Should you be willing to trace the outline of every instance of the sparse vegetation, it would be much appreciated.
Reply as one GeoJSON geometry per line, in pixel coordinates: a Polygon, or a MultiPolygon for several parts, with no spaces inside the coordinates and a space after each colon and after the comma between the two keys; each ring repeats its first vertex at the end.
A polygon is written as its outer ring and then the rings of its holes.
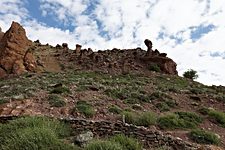
{"type": "Polygon", "coordinates": [[[122,112],[121,108],[115,105],[112,105],[111,107],[110,105],[109,112],[116,114],[120,114],[122,112]]]}
{"type": "Polygon", "coordinates": [[[49,94],[48,100],[49,104],[53,107],[62,107],[66,105],[65,101],[64,101],[63,97],[60,96],[55,94],[51,94],[50,96],[49,94]]]}
{"type": "Polygon", "coordinates": [[[76,108],[79,112],[83,114],[87,117],[93,117],[95,113],[95,111],[93,107],[90,105],[92,104],[90,104],[85,101],[78,101],[76,107],[76,108]]]}
{"type": "Polygon", "coordinates": [[[161,71],[160,67],[156,64],[153,64],[149,66],[149,69],[150,71],[161,72],[161,71]]]}
{"type": "Polygon", "coordinates": [[[195,142],[202,144],[213,144],[218,145],[220,143],[220,139],[213,133],[198,129],[196,130],[194,130],[189,133],[189,137],[195,142]]]}
{"type": "Polygon", "coordinates": [[[198,76],[197,71],[196,71],[192,69],[187,70],[189,71],[184,72],[183,76],[186,78],[193,80],[198,78],[198,76]]]}

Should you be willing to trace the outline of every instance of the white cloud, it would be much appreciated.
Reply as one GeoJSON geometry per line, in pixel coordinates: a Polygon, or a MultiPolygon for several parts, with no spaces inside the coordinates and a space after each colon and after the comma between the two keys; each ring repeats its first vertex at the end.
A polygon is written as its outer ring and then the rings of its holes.
{"type": "Polygon", "coordinates": [[[225,60],[223,55],[225,50],[224,46],[225,24],[225,0],[214,1],[210,0],[131,0],[79,0],[38,0],[42,3],[40,7],[43,15],[55,17],[54,19],[65,26],[72,25],[75,29],[70,31],[57,28],[50,27],[42,23],[36,21],[35,18],[30,18],[29,13],[24,6],[24,1],[20,0],[1,0],[0,5],[5,7],[0,12],[5,15],[0,15],[0,26],[5,30],[13,19],[22,23],[26,27],[29,37],[33,40],[39,39],[44,43],[49,43],[54,45],[58,43],[67,42],[72,49],[77,42],[87,47],[91,47],[95,49],[124,48],[145,47],[143,42],[146,37],[153,41],[153,46],[161,51],[166,53],[177,62],[180,76],[185,71],[190,68],[197,70],[200,76],[198,81],[208,84],[221,84],[225,85],[225,77],[224,79],[225,70],[221,69],[225,66],[225,60]],[[191,37],[192,32],[201,26],[213,25],[216,27],[213,30],[203,35],[198,39],[193,41],[191,37]],[[217,52],[222,57],[211,57],[212,52],[217,52]],[[91,3],[95,5],[94,9],[90,10],[91,3]],[[159,38],[160,32],[164,38],[159,38]]]}

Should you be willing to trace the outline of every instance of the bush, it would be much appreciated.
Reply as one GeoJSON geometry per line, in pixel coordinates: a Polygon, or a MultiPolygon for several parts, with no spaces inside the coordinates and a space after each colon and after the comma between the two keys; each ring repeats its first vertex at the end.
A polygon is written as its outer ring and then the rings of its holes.
{"type": "Polygon", "coordinates": [[[66,105],[66,104],[63,98],[60,96],[54,94],[50,94],[52,95],[49,95],[48,100],[49,104],[53,107],[62,107],[66,105]]]}
{"type": "Polygon", "coordinates": [[[71,93],[71,90],[70,92],[69,88],[62,86],[60,86],[55,88],[49,93],[54,94],[58,94],[67,93],[71,93]]]}
{"type": "Polygon", "coordinates": [[[194,130],[189,133],[190,138],[194,141],[201,144],[217,144],[215,145],[219,144],[220,140],[216,135],[210,132],[204,131],[205,130],[201,130],[197,129],[199,130],[194,130]]]}
{"type": "Polygon", "coordinates": [[[127,112],[127,111],[122,114],[125,115],[125,122],[131,124],[133,124],[139,126],[144,126],[148,127],[148,126],[156,124],[157,119],[156,115],[152,112],[145,112],[138,114],[136,114],[132,112],[127,112]]]}
{"type": "Polygon", "coordinates": [[[79,112],[83,114],[87,117],[94,117],[92,116],[96,113],[95,112],[92,106],[85,101],[79,101],[78,100],[77,105],[76,107],[79,112]]]}
{"type": "Polygon", "coordinates": [[[119,144],[114,142],[108,141],[107,141],[98,140],[94,141],[88,144],[85,148],[85,150],[123,150],[122,146],[119,144]]]}
{"type": "Polygon", "coordinates": [[[221,126],[221,127],[225,128],[225,113],[224,112],[220,112],[215,110],[210,110],[208,113],[209,118],[214,122],[221,126]]]}
{"type": "Polygon", "coordinates": [[[156,106],[161,112],[169,111],[170,109],[170,107],[164,102],[160,103],[157,103],[156,106]]]}
{"type": "Polygon", "coordinates": [[[202,118],[194,113],[186,112],[175,112],[177,113],[167,115],[159,118],[158,121],[158,125],[163,129],[168,129],[191,128],[195,128],[202,122],[202,118]]]}
{"type": "Polygon", "coordinates": [[[183,76],[186,78],[193,80],[198,78],[197,71],[196,71],[192,69],[187,70],[189,71],[184,72],[183,76]]]}
{"type": "Polygon", "coordinates": [[[151,112],[144,112],[140,114],[136,121],[136,125],[140,126],[144,126],[148,127],[148,126],[156,124],[157,118],[155,113],[151,112]]]}
{"type": "Polygon", "coordinates": [[[110,140],[114,142],[118,143],[122,146],[123,150],[141,150],[143,149],[141,144],[135,139],[130,137],[125,136],[125,135],[120,134],[118,135],[113,136],[110,140]]]}
{"type": "Polygon", "coordinates": [[[9,101],[5,99],[0,99],[0,105],[3,104],[10,102],[9,101]]]}
{"type": "Polygon", "coordinates": [[[43,117],[23,117],[25,118],[20,118],[9,122],[9,123],[0,125],[0,149],[7,150],[11,150],[11,149],[15,150],[28,149],[46,149],[46,147],[53,150],[55,149],[66,150],[74,149],[74,147],[68,145],[62,142],[59,138],[65,137],[69,136],[70,132],[70,127],[62,123],[57,120],[50,119],[43,117]]]}
{"type": "Polygon", "coordinates": [[[149,66],[149,69],[150,71],[161,72],[161,71],[160,67],[156,64],[153,64],[149,66]]]}
{"type": "Polygon", "coordinates": [[[203,107],[205,108],[201,108],[199,111],[200,113],[204,115],[208,115],[209,119],[213,122],[219,125],[224,128],[225,128],[225,113],[223,112],[218,111],[214,110],[210,110],[210,109],[203,107]]]}

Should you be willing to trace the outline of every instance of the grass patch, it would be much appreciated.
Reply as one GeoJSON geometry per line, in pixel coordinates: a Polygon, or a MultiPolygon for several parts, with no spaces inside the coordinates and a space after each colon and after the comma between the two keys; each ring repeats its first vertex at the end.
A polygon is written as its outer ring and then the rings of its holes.
{"type": "Polygon", "coordinates": [[[148,127],[148,126],[156,124],[157,118],[155,113],[151,112],[145,112],[138,114],[136,114],[132,112],[125,111],[126,112],[123,112],[124,117],[125,115],[125,122],[131,124],[133,124],[139,126],[144,126],[148,127]]]}
{"type": "Polygon", "coordinates": [[[116,135],[110,138],[110,141],[112,141],[116,143],[119,143],[122,147],[123,150],[141,150],[143,149],[142,145],[138,142],[139,141],[133,138],[129,137],[128,137],[122,134],[117,134],[119,135],[116,135]]]}
{"type": "Polygon", "coordinates": [[[65,124],[62,123],[57,120],[55,120],[43,117],[23,117],[25,118],[21,118],[8,122],[10,123],[4,124],[0,124],[0,149],[7,150],[11,150],[11,149],[15,150],[28,149],[46,149],[46,147],[53,149],[71,150],[75,148],[65,143],[64,143],[59,139],[70,135],[70,127],[65,124]]]}
{"type": "Polygon", "coordinates": [[[52,108],[53,107],[62,107],[66,105],[66,104],[64,100],[61,96],[55,94],[51,94],[50,96],[49,94],[48,101],[52,108]]]}
{"type": "Polygon", "coordinates": [[[189,133],[189,137],[195,142],[201,144],[213,144],[218,145],[220,143],[220,139],[213,133],[198,129],[199,130],[194,130],[189,133]]]}
{"type": "Polygon", "coordinates": [[[123,150],[122,146],[119,144],[114,142],[108,141],[98,140],[96,140],[88,144],[85,148],[85,150],[123,150]]]}
{"type": "Polygon", "coordinates": [[[158,119],[158,124],[160,128],[165,129],[183,129],[187,128],[190,129],[195,128],[202,122],[202,118],[196,114],[191,112],[176,112],[176,113],[163,116],[158,119]]]}
{"type": "Polygon", "coordinates": [[[115,105],[112,105],[111,107],[110,105],[109,112],[116,114],[120,114],[122,112],[121,108],[115,105]]]}
{"type": "Polygon", "coordinates": [[[81,113],[87,117],[93,117],[95,113],[95,111],[91,104],[90,104],[85,101],[78,101],[76,107],[77,110],[81,113]]]}

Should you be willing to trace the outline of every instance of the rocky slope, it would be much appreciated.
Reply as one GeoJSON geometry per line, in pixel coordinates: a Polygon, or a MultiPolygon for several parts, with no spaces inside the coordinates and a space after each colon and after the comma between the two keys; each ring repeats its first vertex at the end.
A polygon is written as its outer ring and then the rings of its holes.
{"type": "Polygon", "coordinates": [[[32,42],[26,37],[26,33],[22,26],[17,23],[13,22],[9,30],[4,34],[0,40],[0,76],[5,78],[0,80],[0,121],[10,116],[41,115],[66,119],[78,130],[87,129],[92,131],[96,137],[106,138],[109,133],[106,135],[102,134],[109,130],[113,133],[118,132],[132,132],[127,135],[141,135],[138,137],[145,144],[145,148],[148,149],[164,145],[166,149],[178,149],[182,146],[195,149],[219,149],[225,149],[225,98],[225,88],[221,86],[206,86],[196,82],[177,76],[176,63],[171,59],[167,57],[165,53],[161,53],[157,50],[152,50],[152,44],[150,40],[145,40],[147,51],[140,48],[122,50],[118,49],[100,51],[94,51],[91,49],[82,49],[82,45],[76,45],[75,50],[70,50],[66,43],[54,46],[47,45],[43,45],[38,41],[32,42]],[[190,135],[194,129],[201,129],[201,133],[210,132],[217,141],[210,139],[205,139],[201,137],[194,140],[190,135]],[[117,122],[120,127],[114,130],[113,127],[117,122]],[[211,145],[211,144],[218,144],[221,148],[211,145]],[[72,120],[75,118],[81,121],[75,122],[72,120]],[[154,138],[155,142],[146,140],[154,138]],[[186,144],[186,142],[199,144],[186,144]],[[208,143],[210,146],[203,145],[208,143]]]}

